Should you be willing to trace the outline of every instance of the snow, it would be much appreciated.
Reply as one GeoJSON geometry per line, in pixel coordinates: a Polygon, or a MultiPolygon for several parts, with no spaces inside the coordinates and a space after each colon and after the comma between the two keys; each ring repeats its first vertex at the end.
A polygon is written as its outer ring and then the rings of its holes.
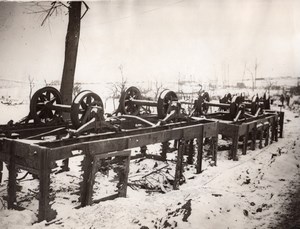
{"type": "MultiPolygon", "coordinates": [[[[52,208],[58,212],[56,219],[50,222],[45,221],[37,223],[37,211],[38,203],[36,199],[38,188],[38,181],[29,175],[21,181],[22,189],[18,194],[18,199],[27,210],[19,211],[7,209],[5,199],[7,188],[7,181],[0,183],[0,228],[51,228],[173,228],[211,229],[216,228],[268,228],[271,222],[276,225],[277,216],[281,211],[282,206],[287,204],[290,200],[287,191],[291,182],[299,180],[300,150],[300,122],[299,113],[284,108],[285,116],[284,137],[266,147],[252,151],[248,150],[246,155],[241,155],[241,151],[238,152],[239,161],[228,160],[228,151],[218,151],[217,167],[210,166],[210,159],[205,157],[203,163],[203,172],[195,175],[195,168],[191,165],[185,166],[184,175],[187,181],[180,186],[179,190],[172,190],[171,186],[166,185],[162,188],[165,193],[157,192],[153,190],[149,192],[136,186],[128,186],[127,197],[103,202],[82,208],[76,209],[79,204],[77,192],[79,188],[80,176],[80,163],[81,157],[72,158],[70,162],[70,171],[51,175],[53,193],[55,193],[55,200],[52,208]]],[[[129,183],[133,183],[156,169],[166,166],[161,172],[147,177],[149,181],[162,181],[165,177],[174,175],[176,152],[168,153],[168,162],[162,162],[149,159],[136,159],[131,161],[130,166],[129,183]]],[[[112,169],[106,174],[98,173],[94,187],[94,198],[102,197],[113,193],[115,189],[115,173],[112,169]]],[[[0,104],[1,110],[6,109],[7,113],[16,112],[15,116],[25,114],[27,107],[23,105],[11,106],[0,104]]],[[[160,144],[148,146],[148,153],[159,154],[160,144]]],[[[13,117],[9,115],[0,115],[4,123],[13,117]]],[[[4,171],[4,180],[7,180],[7,171],[5,166],[4,171]]],[[[137,149],[133,149],[131,153],[136,153],[137,149]]],[[[21,172],[19,176],[23,176],[26,172],[21,172]]]]}

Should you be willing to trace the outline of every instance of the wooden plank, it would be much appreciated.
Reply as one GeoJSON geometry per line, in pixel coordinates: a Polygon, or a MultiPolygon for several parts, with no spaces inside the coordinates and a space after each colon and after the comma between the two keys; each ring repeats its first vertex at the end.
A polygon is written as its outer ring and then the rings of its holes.
{"type": "Polygon", "coordinates": [[[99,154],[94,156],[95,160],[104,159],[111,157],[127,157],[131,155],[131,150],[123,150],[125,151],[111,152],[103,154],[99,154]]]}
{"type": "Polygon", "coordinates": [[[248,131],[249,133],[249,124],[243,124],[239,126],[239,128],[238,135],[241,136],[245,135],[248,131]]]}
{"type": "MultiPolygon", "coordinates": [[[[204,123],[200,123],[196,124],[192,123],[188,125],[188,124],[171,129],[165,129],[155,132],[149,132],[142,131],[143,134],[139,134],[126,136],[115,138],[104,139],[92,141],[84,142],[83,143],[81,137],[75,144],[76,139],[70,139],[73,141],[65,140],[58,141],[52,142],[39,142],[27,140],[12,140],[18,142],[17,147],[18,156],[23,157],[27,157],[30,155],[39,154],[39,151],[44,148],[49,147],[50,152],[49,155],[49,160],[54,161],[62,159],[69,158],[77,155],[73,155],[72,151],[77,150],[83,150],[81,151],[92,150],[96,154],[98,152],[102,153],[114,151],[121,151],[125,149],[137,147],[150,144],[182,138],[184,135],[188,141],[188,139],[196,138],[198,133],[202,126],[207,126],[206,133],[207,135],[215,132],[216,123],[212,122],[208,122],[204,123]],[[69,145],[63,145],[68,142],[73,143],[69,145]]],[[[13,141],[10,139],[5,139],[5,141],[13,141]]],[[[138,134],[138,131],[133,132],[138,134]]]]}
{"type": "Polygon", "coordinates": [[[79,147],[84,148],[88,148],[91,152],[91,154],[104,153],[114,151],[120,151],[131,148],[140,147],[146,145],[182,138],[184,136],[185,130],[190,129],[192,130],[189,134],[189,138],[190,137],[196,138],[198,133],[201,128],[202,124],[198,124],[198,125],[167,130],[157,132],[147,133],[139,135],[127,136],[119,138],[114,138],[82,143],[77,144],[73,145],[55,148],[51,148],[51,160],[56,160],[61,159],[62,155],[65,157],[67,155],[63,152],[67,152],[73,150],[79,147]],[[190,133],[194,133],[192,135],[190,133]]]}
{"type": "Polygon", "coordinates": [[[221,134],[228,137],[234,137],[232,136],[236,133],[236,129],[239,129],[239,125],[231,124],[220,122],[219,121],[218,129],[219,134],[221,134]]]}
{"type": "Polygon", "coordinates": [[[81,136],[77,138],[72,138],[57,140],[49,142],[41,141],[43,142],[36,143],[37,145],[44,146],[48,148],[56,148],[66,146],[73,145],[86,142],[90,142],[102,140],[106,139],[119,138],[147,133],[163,131],[173,129],[184,128],[188,128],[192,126],[202,125],[206,125],[214,123],[214,121],[206,120],[201,119],[201,120],[186,122],[187,121],[167,124],[162,126],[150,127],[146,127],[138,129],[128,130],[124,130],[120,132],[107,132],[94,135],[82,136],[81,136]]]}
{"type": "MultiPolygon", "coordinates": [[[[216,134],[217,133],[218,135],[218,132],[216,132],[216,131],[219,126],[219,122],[213,122],[215,123],[211,123],[204,125],[203,126],[203,132],[204,138],[211,137],[215,136],[216,134]]],[[[194,134],[191,138],[196,138],[194,134]]],[[[187,138],[184,136],[185,139],[189,139],[187,138]]]]}
{"type": "MultiPolygon", "coordinates": [[[[15,155],[21,158],[28,158],[33,157],[38,154],[38,153],[41,149],[45,149],[45,147],[41,147],[37,145],[34,144],[38,142],[34,140],[26,140],[10,139],[6,138],[2,140],[4,144],[7,144],[7,142],[18,142],[15,146],[15,155]]],[[[4,151],[3,153],[8,153],[4,151]]],[[[2,153],[1,151],[0,153],[2,153]]],[[[33,160],[35,160],[34,158],[33,160]]]]}

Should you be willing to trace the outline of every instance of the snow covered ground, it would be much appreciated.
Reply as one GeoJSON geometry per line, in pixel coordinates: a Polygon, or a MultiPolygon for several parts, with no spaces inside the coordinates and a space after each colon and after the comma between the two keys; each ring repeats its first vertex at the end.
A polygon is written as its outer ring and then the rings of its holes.
{"type": "MultiPolygon", "coordinates": [[[[184,174],[186,181],[178,190],[172,190],[167,184],[160,188],[165,193],[145,190],[133,185],[128,186],[127,198],[119,198],[78,209],[74,208],[79,205],[78,197],[76,193],[79,189],[80,173],[80,157],[72,159],[70,165],[70,171],[52,176],[53,182],[51,186],[55,195],[55,201],[52,207],[59,213],[53,221],[36,223],[38,182],[29,175],[20,182],[22,189],[18,194],[19,204],[27,208],[23,211],[7,210],[5,199],[7,188],[7,169],[4,169],[4,181],[0,185],[0,228],[61,228],[137,228],[141,229],[152,228],[208,228],[270,228],[275,227],[283,206],[288,204],[290,200],[289,191],[291,182],[299,181],[300,175],[300,124],[299,111],[284,109],[285,115],[284,138],[266,147],[254,151],[248,150],[244,157],[239,150],[239,161],[228,160],[228,151],[219,151],[217,166],[212,168],[207,157],[203,162],[203,173],[195,174],[194,166],[190,165],[186,166],[184,174]]],[[[166,166],[161,172],[147,177],[148,184],[165,179],[174,174],[175,162],[171,159],[175,159],[176,152],[168,154],[168,162],[160,162],[149,159],[139,160],[141,159],[132,160],[130,166],[129,183],[133,183],[154,170],[166,166]]],[[[115,188],[113,180],[115,173],[111,170],[105,175],[99,174],[94,187],[95,191],[94,197],[101,197],[112,193],[115,188]]],[[[1,115],[1,122],[4,123],[11,119],[17,120],[26,114],[28,108],[24,105],[10,106],[0,104],[0,109],[8,111],[1,115]]],[[[148,146],[148,153],[159,154],[160,145],[148,146]]],[[[19,177],[23,176],[26,172],[20,172],[19,177]]],[[[138,150],[133,148],[133,153],[138,150]]]]}

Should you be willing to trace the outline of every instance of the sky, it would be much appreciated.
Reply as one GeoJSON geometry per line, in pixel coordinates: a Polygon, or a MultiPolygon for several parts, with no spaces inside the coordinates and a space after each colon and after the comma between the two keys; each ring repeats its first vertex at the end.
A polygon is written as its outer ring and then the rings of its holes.
{"type": "MultiPolygon", "coordinates": [[[[234,82],[249,78],[254,74],[254,67],[257,62],[257,77],[300,76],[300,1],[292,0],[138,0],[86,1],[90,9],[82,20],[75,81],[88,82],[103,82],[121,80],[121,67],[123,75],[130,81],[175,81],[179,79],[190,79],[202,81],[221,82],[227,81],[234,82]]],[[[58,14],[54,15],[41,26],[45,14],[33,13],[42,9],[34,3],[26,2],[0,2],[0,78],[25,81],[30,77],[38,81],[61,80],[64,58],[64,48],[68,19],[66,10],[62,9],[58,14]]],[[[41,7],[49,7],[50,2],[38,2],[41,7]]]]}

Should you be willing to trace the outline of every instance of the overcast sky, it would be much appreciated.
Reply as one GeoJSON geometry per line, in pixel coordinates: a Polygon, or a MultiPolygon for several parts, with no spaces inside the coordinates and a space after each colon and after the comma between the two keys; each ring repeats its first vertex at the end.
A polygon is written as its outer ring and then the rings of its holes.
{"type": "MultiPolygon", "coordinates": [[[[244,69],[246,64],[246,78],[250,78],[256,59],[258,64],[258,77],[300,76],[300,1],[295,0],[165,0],[113,0],[115,1],[87,2],[90,9],[82,20],[77,66],[75,80],[80,81],[96,82],[117,80],[121,77],[119,66],[122,65],[124,74],[129,80],[177,80],[178,76],[196,79],[201,81],[218,79],[219,82],[225,79],[233,81],[242,80],[244,69]]],[[[40,81],[61,80],[64,57],[64,45],[68,18],[64,11],[54,16],[42,27],[43,14],[29,14],[39,9],[31,3],[0,2],[0,78],[20,80],[27,80],[29,75],[40,81]]],[[[42,6],[48,6],[43,1],[42,6]]]]}

